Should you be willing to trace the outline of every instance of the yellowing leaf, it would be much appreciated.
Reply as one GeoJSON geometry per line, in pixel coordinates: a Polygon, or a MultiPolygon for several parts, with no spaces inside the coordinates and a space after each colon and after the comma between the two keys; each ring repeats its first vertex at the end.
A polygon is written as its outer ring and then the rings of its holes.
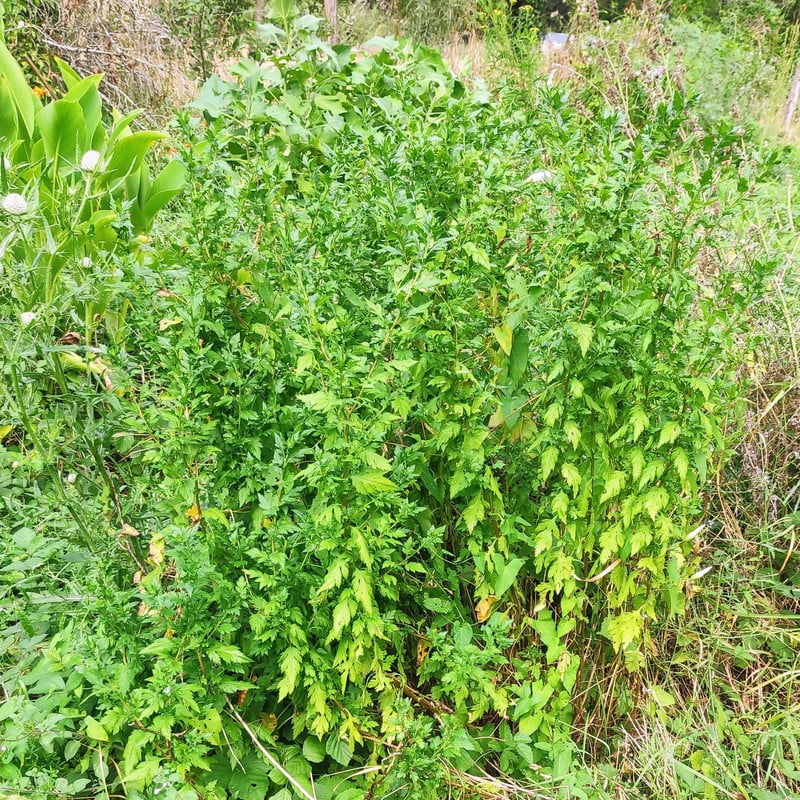
{"type": "Polygon", "coordinates": [[[165,539],[159,534],[154,534],[149,544],[148,557],[153,564],[157,566],[163,563],[165,551],[165,539]]]}
{"type": "Polygon", "coordinates": [[[493,333],[502,350],[507,356],[511,356],[513,337],[513,332],[507,322],[506,322],[499,326],[494,328],[493,333]]]}
{"type": "Polygon", "coordinates": [[[497,597],[490,595],[481,599],[477,604],[475,608],[476,620],[481,623],[486,621],[491,614],[494,607],[497,602],[497,597]]]}
{"type": "Polygon", "coordinates": [[[13,425],[2,425],[0,428],[0,443],[4,440],[13,429],[13,425]]]}

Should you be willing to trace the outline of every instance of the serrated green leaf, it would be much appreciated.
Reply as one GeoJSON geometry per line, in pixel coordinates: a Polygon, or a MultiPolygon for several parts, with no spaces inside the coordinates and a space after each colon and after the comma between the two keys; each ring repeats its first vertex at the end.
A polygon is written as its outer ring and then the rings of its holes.
{"type": "Polygon", "coordinates": [[[658,705],[663,708],[667,708],[673,706],[676,701],[672,695],[660,686],[656,685],[650,686],[650,691],[658,705]]]}
{"type": "Polygon", "coordinates": [[[615,497],[621,492],[625,485],[627,478],[626,472],[621,471],[614,471],[606,480],[602,494],[599,502],[603,503],[615,497]]]}
{"type": "Polygon", "coordinates": [[[322,762],[325,758],[326,752],[325,744],[318,738],[314,736],[307,736],[303,743],[302,752],[307,761],[317,764],[322,762]]]}
{"type": "Polygon", "coordinates": [[[470,534],[478,523],[485,518],[485,505],[481,493],[475,495],[470,503],[463,512],[462,517],[470,534]]]}
{"type": "Polygon", "coordinates": [[[677,439],[681,432],[681,426],[676,422],[673,421],[669,422],[662,428],[660,437],[658,443],[658,448],[666,444],[671,444],[677,439]]]}
{"type": "Polygon", "coordinates": [[[354,488],[360,494],[375,494],[387,492],[398,491],[399,487],[392,481],[377,470],[372,470],[353,475],[351,479],[354,488]]]}
{"type": "Polygon", "coordinates": [[[220,643],[212,645],[208,650],[207,655],[210,661],[216,664],[241,664],[248,663],[250,660],[239,648],[231,644],[224,644],[220,643]]]}
{"type": "Polygon", "coordinates": [[[302,665],[302,657],[300,651],[295,647],[290,646],[284,651],[279,660],[280,668],[283,676],[277,685],[279,701],[284,699],[294,691],[299,677],[302,665]]]}
{"type": "Polygon", "coordinates": [[[335,735],[330,735],[326,742],[326,753],[335,761],[343,767],[347,767],[352,759],[352,752],[348,743],[344,740],[335,735]]]}
{"type": "Polygon", "coordinates": [[[632,611],[623,613],[611,618],[607,622],[607,626],[608,636],[616,652],[620,652],[640,638],[643,626],[642,616],[640,612],[632,611]]]}
{"type": "Polygon", "coordinates": [[[638,440],[641,435],[648,427],[650,423],[649,419],[643,408],[637,405],[631,410],[630,421],[633,433],[632,439],[634,442],[638,440]]]}
{"type": "Polygon", "coordinates": [[[585,357],[590,347],[594,336],[594,327],[590,324],[578,322],[569,323],[569,329],[577,338],[582,355],[585,357]]]}
{"type": "Polygon", "coordinates": [[[542,481],[546,481],[555,468],[559,455],[559,451],[555,446],[548,447],[542,454],[540,469],[540,476],[542,481]]]}
{"type": "Polygon", "coordinates": [[[561,470],[562,476],[572,490],[574,496],[577,496],[579,490],[582,482],[582,477],[579,470],[573,464],[563,464],[561,470]]]}

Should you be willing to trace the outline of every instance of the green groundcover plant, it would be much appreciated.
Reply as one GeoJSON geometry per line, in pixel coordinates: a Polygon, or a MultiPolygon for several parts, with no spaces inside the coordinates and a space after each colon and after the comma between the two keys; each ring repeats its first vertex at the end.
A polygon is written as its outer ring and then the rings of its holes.
{"type": "MultiPolygon", "coordinates": [[[[232,79],[211,78],[173,129],[188,184],[179,211],[126,259],[115,298],[126,301],[127,317],[118,325],[91,324],[114,379],[104,382],[82,373],[53,375],[35,339],[4,407],[5,547],[15,560],[2,572],[5,611],[1,780],[15,791],[42,796],[359,799],[500,793],[501,778],[575,797],[589,797],[588,779],[575,765],[576,742],[604,737],[613,719],[659,694],[635,677],[651,652],[651,625],[683,610],[707,476],[726,454],[721,425],[737,404],[731,370],[748,315],[774,265],[733,237],[731,226],[763,164],[745,153],[740,132],[724,124],[707,134],[688,126],[684,97],[669,93],[634,119],[558,88],[467,90],[432,50],[380,39],[359,50],[319,40],[318,20],[285,6],[260,28],[261,48],[231,70],[232,79]],[[25,427],[26,396],[59,425],[25,427]],[[58,487],[64,508],[41,509],[58,487]]],[[[131,192],[123,202],[134,230],[142,205],[131,192]]],[[[102,275],[75,285],[104,288],[102,275]]],[[[112,185],[99,203],[115,203],[112,185]]]]}

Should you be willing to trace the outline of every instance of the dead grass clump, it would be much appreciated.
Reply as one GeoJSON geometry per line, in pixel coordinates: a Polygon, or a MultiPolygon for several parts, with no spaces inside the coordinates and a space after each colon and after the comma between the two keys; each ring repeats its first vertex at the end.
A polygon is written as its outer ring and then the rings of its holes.
{"type": "Polygon", "coordinates": [[[188,77],[189,58],[180,40],[176,38],[162,18],[154,10],[150,0],[61,0],[56,14],[43,23],[42,31],[47,45],[59,56],[68,62],[81,74],[104,73],[104,91],[116,107],[144,107],[150,116],[159,119],[159,109],[167,110],[190,99],[196,91],[196,82],[188,77]]]}

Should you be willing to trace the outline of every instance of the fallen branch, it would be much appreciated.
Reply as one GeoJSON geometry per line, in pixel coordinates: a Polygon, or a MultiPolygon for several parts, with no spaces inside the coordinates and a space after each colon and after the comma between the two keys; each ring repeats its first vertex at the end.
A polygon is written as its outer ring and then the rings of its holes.
{"type": "Polygon", "coordinates": [[[299,794],[307,800],[317,800],[317,798],[312,794],[290,774],[264,746],[258,738],[255,733],[241,716],[233,704],[228,699],[227,704],[230,710],[229,714],[243,729],[248,734],[256,748],[274,768],[278,770],[290,783],[299,794]]]}

